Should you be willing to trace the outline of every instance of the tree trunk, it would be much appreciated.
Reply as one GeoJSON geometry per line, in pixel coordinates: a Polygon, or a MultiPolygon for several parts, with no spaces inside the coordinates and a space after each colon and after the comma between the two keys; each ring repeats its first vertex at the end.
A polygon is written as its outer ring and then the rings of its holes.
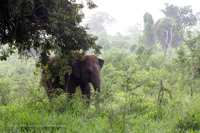
{"type": "Polygon", "coordinates": [[[166,57],[166,50],[167,50],[166,46],[164,46],[164,57],[166,57]]]}
{"type": "Polygon", "coordinates": [[[171,56],[172,59],[172,55],[170,46],[168,47],[169,49],[169,61],[171,56]]]}

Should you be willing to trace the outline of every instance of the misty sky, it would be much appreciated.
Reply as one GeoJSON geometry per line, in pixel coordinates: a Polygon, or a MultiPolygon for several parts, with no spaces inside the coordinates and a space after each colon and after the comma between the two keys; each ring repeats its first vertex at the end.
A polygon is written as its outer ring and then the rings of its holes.
{"type": "Polygon", "coordinates": [[[134,26],[137,23],[143,23],[143,15],[147,12],[149,12],[153,17],[155,23],[159,18],[165,17],[163,13],[158,10],[163,9],[164,9],[164,3],[174,4],[175,5],[180,6],[184,6],[191,5],[194,13],[200,11],[199,7],[199,3],[198,0],[92,0],[99,6],[95,9],[89,10],[88,9],[84,9],[85,14],[85,18],[87,21],[88,16],[96,12],[107,12],[116,19],[116,23],[108,26],[107,29],[108,34],[112,34],[113,35],[117,33],[118,32],[122,32],[120,33],[125,34],[126,30],[126,28],[130,26],[134,26]]]}

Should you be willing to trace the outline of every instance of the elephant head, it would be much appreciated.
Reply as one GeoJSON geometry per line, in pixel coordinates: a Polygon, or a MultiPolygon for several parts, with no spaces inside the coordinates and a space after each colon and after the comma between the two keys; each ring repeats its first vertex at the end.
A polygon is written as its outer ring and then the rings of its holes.
{"type": "Polygon", "coordinates": [[[80,78],[83,82],[90,83],[92,84],[95,90],[96,91],[100,92],[100,86],[101,82],[100,75],[100,71],[103,66],[104,62],[104,60],[98,58],[94,55],[85,55],[83,60],[78,60],[76,64],[75,62],[72,66],[72,74],[76,76],[74,77],[80,78]]]}

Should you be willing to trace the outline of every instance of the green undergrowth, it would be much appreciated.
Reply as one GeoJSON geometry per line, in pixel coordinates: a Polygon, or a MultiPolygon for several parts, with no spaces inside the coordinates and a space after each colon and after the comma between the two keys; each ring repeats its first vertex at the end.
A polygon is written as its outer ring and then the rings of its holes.
{"type": "MultiPolygon", "coordinates": [[[[0,109],[0,125],[1,132],[92,132],[127,132],[182,132],[199,131],[200,118],[199,116],[200,110],[199,105],[200,101],[199,97],[186,103],[182,103],[178,101],[170,101],[167,105],[163,106],[159,106],[151,101],[143,101],[142,98],[136,98],[128,101],[125,105],[121,99],[120,102],[116,103],[115,100],[106,103],[101,103],[99,108],[95,108],[93,104],[88,108],[81,99],[78,95],[73,101],[67,102],[67,98],[63,95],[58,98],[50,103],[45,99],[42,101],[35,101],[30,98],[26,98],[20,101],[18,100],[13,101],[11,104],[6,105],[2,105],[0,109]]],[[[116,96],[115,99],[120,96],[116,96]]]]}
{"type": "Polygon", "coordinates": [[[154,132],[165,133],[172,132],[176,133],[183,132],[200,132],[200,112],[199,84],[199,79],[195,77],[195,82],[191,83],[189,72],[180,70],[180,66],[172,61],[170,62],[160,55],[153,55],[148,57],[143,53],[138,56],[133,54],[126,54],[121,51],[115,51],[101,55],[105,62],[101,72],[101,94],[99,95],[100,107],[96,106],[96,96],[93,88],[89,107],[87,106],[86,101],[82,98],[80,88],[77,88],[77,91],[72,100],[68,99],[65,93],[61,95],[49,102],[43,87],[39,84],[40,78],[40,73],[30,61],[26,64],[13,57],[7,62],[1,62],[0,73],[0,132],[60,132],[93,133],[103,133],[107,132],[114,133],[129,133],[133,132],[142,133],[150,133],[154,132]],[[191,98],[191,84],[193,88],[193,95],[191,98]],[[36,72],[39,76],[35,76],[36,72]]]}

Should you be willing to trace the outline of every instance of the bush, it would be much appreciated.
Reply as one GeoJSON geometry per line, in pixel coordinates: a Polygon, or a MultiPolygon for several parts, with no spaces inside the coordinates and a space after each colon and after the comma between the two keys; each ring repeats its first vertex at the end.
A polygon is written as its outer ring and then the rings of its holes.
{"type": "Polygon", "coordinates": [[[200,110],[199,103],[200,101],[198,97],[196,100],[193,100],[188,103],[186,103],[187,110],[184,111],[181,116],[179,116],[177,121],[173,129],[175,131],[181,132],[190,131],[199,131],[200,129],[200,110]]]}
{"type": "Polygon", "coordinates": [[[135,44],[131,45],[130,49],[132,53],[137,47],[137,46],[138,45],[135,44]]]}
{"type": "Polygon", "coordinates": [[[178,120],[178,122],[175,127],[176,130],[179,129],[179,132],[190,131],[188,130],[198,131],[200,128],[200,117],[198,113],[197,115],[191,114],[186,114],[186,116],[185,116],[181,119],[178,120]]]}
{"type": "Polygon", "coordinates": [[[106,52],[104,53],[102,59],[103,57],[105,64],[103,65],[109,64],[107,63],[111,63],[114,68],[116,68],[116,70],[122,70],[123,68],[123,64],[125,61],[123,60],[126,60],[129,54],[130,53],[126,53],[123,51],[121,51],[117,50],[119,51],[106,52]]]}
{"type": "Polygon", "coordinates": [[[6,105],[10,102],[11,98],[11,93],[12,95],[11,90],[11,86],[10,79],[8,78],[2,78],[4,79],[0,79],[0,105],[6,105]]]}
{"type": "Polygon", "coordinates": [[[149,59],[146,63],[144,67],[146,70],[149,70],[150,67],[153,67],[157,69],[161,69],[166,66],[164,65],[167,63],[168,63],[166,58],[162,55],[156,55],[151,58],[149,58],[149,59]]]}

